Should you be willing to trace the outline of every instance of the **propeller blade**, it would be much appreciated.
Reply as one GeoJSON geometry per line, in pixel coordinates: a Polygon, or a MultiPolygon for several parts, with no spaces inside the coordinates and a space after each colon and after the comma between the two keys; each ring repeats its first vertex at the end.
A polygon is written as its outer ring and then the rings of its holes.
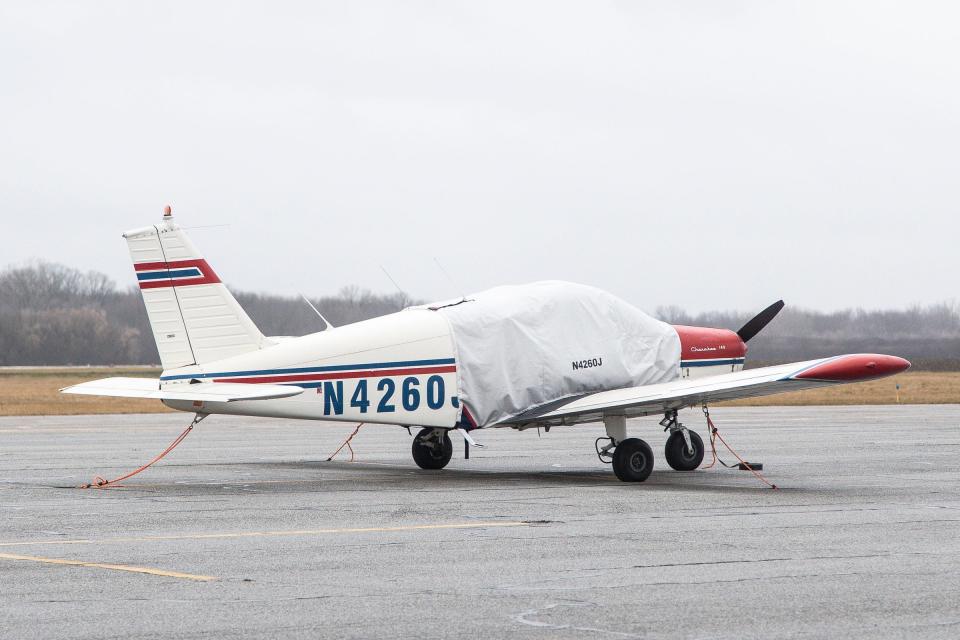
{"type": "Polygon", "coordinates": [[[782,309],[785,305],[784,300],[779,300],[762,311],[740,328],[737,332],[742,341],[746,343],[761,331],[782,309]]]}

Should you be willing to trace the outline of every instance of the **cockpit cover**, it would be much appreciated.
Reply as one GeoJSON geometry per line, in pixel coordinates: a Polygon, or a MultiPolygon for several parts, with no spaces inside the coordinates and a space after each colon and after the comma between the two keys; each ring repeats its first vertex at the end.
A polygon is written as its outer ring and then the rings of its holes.
{"type": "Polygon", "coordinates": [[[680,342],[675,330],[609,293],[592,287],[557,281],[545,281],[523,285],[498,287],[468,296],[463,301],[426,306],[443,315],[450,323],[456,351],[461,401],[468,406],[478,426],[490,426],[548,402],[595,391],[666,382],[680,377],[680,342]]]}

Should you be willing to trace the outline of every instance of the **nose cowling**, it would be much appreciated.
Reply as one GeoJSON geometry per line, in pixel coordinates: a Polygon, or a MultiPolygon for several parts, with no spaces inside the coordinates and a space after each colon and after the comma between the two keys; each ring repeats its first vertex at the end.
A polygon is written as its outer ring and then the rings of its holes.
{"type": "Polygon", "coordinates": [[[673,325],[679,336],[681,345],[681,361],[720,359],[725,358],[742,358],[746,356],[747,346],[736,332],[724,329],[673,325]]]}

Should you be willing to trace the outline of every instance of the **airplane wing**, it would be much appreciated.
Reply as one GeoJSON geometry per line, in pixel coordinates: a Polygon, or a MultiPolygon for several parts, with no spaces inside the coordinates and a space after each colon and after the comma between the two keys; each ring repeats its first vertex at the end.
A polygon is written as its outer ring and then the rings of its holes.
{"type": "Polygon", "coordinates": [[[60,389],[62,393],[166,400],[231,402],[242,400],[260,400],[282,398],[298,395],[304,391],[302,387],[289,385],[251,384],[237,383],[205,382],[171,385],[161,389],[158,380],[145,378],[112,377],[83,383],[60,389]]]}
{"type": "Polygon", "coordinates": [[[726,400],[771,395],[779,393],[880,378],[906,370],[911,364],[902,358],[877,354],[851,354],[816,360],[759,368],[695,379],[679,379],[670,382],[598,392],[552,402],[523,413],[496,426],[537,425],[562,425],[602,420],[604,414],[624,415],[628,417],[638,417],[726,400]]]}

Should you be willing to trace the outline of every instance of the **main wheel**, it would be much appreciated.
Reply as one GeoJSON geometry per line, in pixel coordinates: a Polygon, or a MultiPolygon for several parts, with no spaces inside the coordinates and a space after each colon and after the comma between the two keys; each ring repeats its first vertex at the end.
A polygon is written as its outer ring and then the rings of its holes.
{"type": "Polygon", "coordinates": [[[703,460],[705,451],[703,441],[697,433],[688,430],[693,452],[689,451],[682,433],[677,431],[669,436],[665,446],[665,458],[670,467],[679,471],[692,471],[699,467],[703,460]]]}
{"type": "Polygon", "coordinates": [[[441,469],[445,467],[452,457],[453,447],[451,440],[445,430],[437,430],[429,428],[424,428],[415,436],[412,446],[412,452],[413,458],[417,465],[424,469],[441,469]],[[439,434],[433,433],[435,431],[443,431],[439,434]]]}
{"type": "Polygon", "coordinates": [[[645,441],[635,438],[628,438],[617,444],[613,454],[613,469],[617,478],[626,482],[641,482],[647,479],[652,471],[654,464],[653,454],[650,447],[645,441]]]}

